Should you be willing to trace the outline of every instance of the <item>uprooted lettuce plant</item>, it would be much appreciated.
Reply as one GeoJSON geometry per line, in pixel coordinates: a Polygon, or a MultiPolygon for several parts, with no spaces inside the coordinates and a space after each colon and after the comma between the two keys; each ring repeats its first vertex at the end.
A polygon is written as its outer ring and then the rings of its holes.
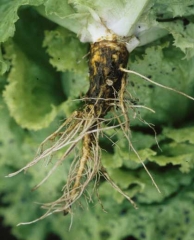
{"type": "Polygon", "coordinates": [[[38,221],[35,225],[13,227],[12,232],[20,239],[46,239],[51,231],[63,239],[185,239],[193,239],[194,233],[193,227],[194,215],[192,211],[194,201],[193,186],[194,140],[193,108],[194,80],[194,0],[181,1],[153,0],[121,1],[43,0],[0,0],[0,39],[1,43],[0,66],[1,109],[0,114],[1,127],[0,144],[2,205],[0,211],[6,225],[14,226],[19,222],[26,224],[38,221]]]}

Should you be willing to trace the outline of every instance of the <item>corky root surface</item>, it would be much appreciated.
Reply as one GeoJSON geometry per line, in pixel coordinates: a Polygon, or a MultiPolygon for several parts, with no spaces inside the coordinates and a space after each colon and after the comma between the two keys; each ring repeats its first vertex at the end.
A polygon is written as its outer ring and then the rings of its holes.
{"type": "Polygon", "coordinates": [[[129,55],[124,43],[120,43],[115,41],[108,41],[105,40],[91,44],[89,64],[89,74],[90,86],[86,96],[89,99],[85,102],[89,105],[93,105],[95,109],[96,115],[101,117],[105,116],[111,107],[111,103],[113,103],[116,97],[118,99],[118,94],[121,89],[122,82],[123,78],[126,78],[126,73],[120,70],[120,67],[126,68],[127,64],[129,55]]]}

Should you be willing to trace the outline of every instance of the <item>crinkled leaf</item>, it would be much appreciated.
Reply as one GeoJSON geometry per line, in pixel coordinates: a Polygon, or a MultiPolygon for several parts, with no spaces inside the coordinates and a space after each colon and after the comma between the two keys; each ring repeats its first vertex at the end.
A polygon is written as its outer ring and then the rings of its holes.
{"type": "Polygon", "coordinates": [[[9,0],[1,0],[0,9],[0,42],[5,42],[9,37],[13,37],[15,31],[15,27],[14,25],[19,18],[17,12],[19,8],[20,7],[24,5],[34,5],[34,6],[42,4],[45,1],[43,0],[13,0],[15,1],[9,0]]]}
{"type": "MultiPolygon", "coordinates": [[[[105,188],[101,185],[100,194],[99,192],[104,209],[109,213],[105,213],[101,208],[99,203],[86,209],[82,209],[76,208],[76,214],[74,214],[74,219],[71,231],[68,231],[70,223],[70,216],[54,215],[32,226],[26,226],[13,229],[16,236],[25,237],[30,240],[34,239],[29,236],[29,231],[36,231],[40,231],[40,235],[37,235],[37,240],[42,239],[42,230],[46,236],[47,231],[53,231],[63,239],[77,239],[77,231],[85,240],[93,238],[98,240],[105,239],[116,240],[129,236],[133,236],[140,239],[144,236],[143,239],[158,239],[164,236],[173,240],[185,236],[185,232],[187,232],[186,239],[191,240],[191,235],[193,232],[192,222],[194,218],[192,209],[193,207],[192,200],[194,199],[192,182],[193,172],[181,178],[178,171],[171,171],[168,173],[166,172],[161,179],[160,185],[164,179],[163,188],[167,193],[171,192],[173,193],[178,190],[177,194],[168,195],[165,194],[167,201],[155,204],[154,205],[146,204],[143,200],[153,199],[154,200],[157,193],[152,196],[152,193],[148,191],[145,196],[143,195],[139,197],[138,210],[133,209],[129,202],[125,201],[121,204],[117,204],[112,197],[113,189],[107,187],[107,182],[105,188]],[[174,228],[169,228],[169,221],[174,228]],[[31,228],[28,232],[23,230],[31,228]],[[66,229],[66,233],[64,237],[64,229],[66,229]],[[180,188],[176,188],[179,184],[180,188]],[[181,188],[185,185],[185,189],[181,188]],[[51,226],[49,229],[47,225],[51,226]],[[139,203],[143,201],[143,204],[139,203]]],[[[4,214],[7,224],[14,224],[21,220],[21,216],[24,216],[26,220],[40,214],[39,206],[33,205],[33,216],[31,211],[27,210],[32,199],[37,199],[37,196],[33,194],[29,196],[29,194],[24,187],[25,182],[21,181],[23,177],[21,175],[21,180],[18,176],[18,183],[21,187],[17,188],[13,195],[10,192],[10,196],[14,196],[13,201],[17,201],[18,206],[16,209],[13,203],[9,208],[2,208],[0,212],[4,214]],[[12,214],[16,218],[11,218],[12,214]]],[[[156,191],[153,186],[152,185],[153,191],[156,191]]],[[[145,177],[141,180],[145,180],[146,174],[145,177]]]]}
{"type": "MultiPolygon", "coordinates": [[[[124,170],[120,169],[112,169],[108,171],[113,181],[117,183],[130,197],[136,197],[136,201],[142,203],[148,203],[150,204],[154,202],[162,202],[166,198],[170,196],[178,190],[180,186],[186,186],[190,184],[192,180],[190,176],[186,174],[182,174],[180,180],[180,172],[176,169],[170,169],[163,172],[159,170],[154,171],[150,170],[149,171],[159,188],[161,192],[160,194],[155,187],[152,181],[145,170],[145,169],[129,171],[124,170]]],[[[110,191],[110,195],[113,195],[118,202],[122,202],[125,198],[120,194],[116,192],[117,191],[113,189],[108,191],[110,191]]],[[[103,184],[103,188],[107,188],[107,184],[104,186],[103,184]]],[[[148,168],[149,170],[149,165],[148,168]]]]}
{"type": "Polygon", "coordinates": [[[194,166],[194,149],[193,145],[184,143],[179,143],[174,142],[170,143],[161,145],[162,151],[163,151],[162,154],[159,154],[155,156],[150,156],[149,160],[152,161],[153,161],[161,166],[164,166],[170,163],[174,165],[180,165],[180,170],[183,172],[189,172],[194,166]]]}
{"type": "MultiPolygon", "coordinates": [[[[41,131],[31,132],[21,129],[10,116],[8,110],[0,97],[0,109],[1,107],[0,116],[1,123],[0,134],[0,160],[1,170],[0,175],[1,179],[0,183],[1,199],[1,204],[5,204],[7,207],[0,208],[0,213],[5,216],[5,224],[11,225],[15,226],[20,220],[26,221],[33,219],[45,212],[38,208],[41,207],[33,202],[39,201],[45,202],[49,199],[56,199],[61,192],[61,189],[63,185],[62,180],[64,181],[64,176],[69,168],[67,161],[64,168],[61,168],[48,184],[43,185],[41,189],[31,193],[30,189],[36,185],[45,175],[48,171],[48,163],[41,163],[29,171],[25,175],[21,174],[14,178],[5,178],[6,175],[22,167],[34,157],[37,150],[38,145],[48,134],[56,129],[58,122],[50,126],[50,129],[46,129],[41,131]],[[29,212],[29,204],[32,204],[32,208],[29,212]],[[15,202],[18,205],[15,207],[15,202]]],[[[12,231],[14,234],[26,239],[31,240],[36,236],[36,239],[44,239],[48,228],[43,221],[42,224],[38,224],[36,229],[38,233],[33,233],[33,229],[14,227],[12,231]],[[27,235],[32,231],[31,236],[27,235]]]]}
{"type": "Polygon", "coordinates": [[[194,24],[191,22],[185,26],[183,21],[181,20],[176,20],[176,21],[165,23],[165,22],[158,25],[168,30],[172,35],[174,39],[174,45],[179,48],[184,52],[186,60],[187,59],[191,59],[194,55],[194,43],[193,36],[194,28],[194,24]]]}
{"type": "MultiPolygon", "coordinates": [[[[151,47],[146,49],[146,52],[142,59],[138,58],[130,63],[129,66],[131,69],[151,79],[156,82],[170,87],[188,94],[193,94],[193,80],[194,58],[190,59],[190,61],[182,60],[183,54],[177,49],[170,45],[168,47],[166,46],[151,47]]],[[[149,123],[168,123],[177,122],[181,121],[188,112],[188,108],[190,100],[178,94],[150,83],[134,74],[130,74],[129,79],[128,91],[132,94],[134,99],[138,105],[144,105],[154,110],[156,113],[150,113],[150,111],[146,109],[141,109],[141,114],[137,116],[140,120],[136,122],[141,125],[141,118],[142,119],[149,123]],[[177,106],[179,107],[179,111],[177,111],[177,106]]],[[[134,115],[133,111],[129,111],[132,120],[134,115]]],[[[135,110],[135,104],[134,107],[135,110]]]]}
{"type": "MultiPolygon", "coordinates": [[[[116,168],[118,169],[108,169],[108,173],[111,178],[128,196],[132,198],[141,192],[144,191],[145,187],[146,184],[135,174],[135,171],[128,171],[120,169],[116,168]]],[[[109,192],[109,194],[113,196],[115,200],[119,203],[124,202],[122,201],[126,198],[118,192],[108,183],[105,184],[101,187],[103,188],[99,191],[101,192],[105,191],[109,192]],[[104,190],[101,190],[103,189],[104,187],[104,190]]]]}
{"type": "Polygon", "coordinates": [[[153,0],[153,3],[155,3],[155,8],[154,10],[161,14],[162,13],[167,14],[165,13],[170,13],[172,16],[173,17],[189,15],[192,13],[193,13],[193,0],[183,0],[185,1],[177,0],[171,0],[169,3],[169,0],[153,0]]]}
{"type": "Polygon", "coordinates": [[[189,0],[179,1],[176,0],[170,1],[170,5],[168,0],[164,0],[163,2],[165,3],[167,7],[167,11],[169,11],[173,13],[173,17],[180,16],[188,15],[192,13],[193,13],[194,8],[193,4],[193,0],[189,0]]]}
{"type": "Polygon", "coordinates": [[[50,62],[58,71],[63,71],[62,78],[62,82],[63,90],[68,99],[61,107],[66,114],[69,115],[75,110],[77,105],[80,101],[75,102],[75,99],[80,97],[84,95],[88,88],[89,83],[87,66],[85,56],[87,52],[87,45],[83,44],[76,38],[74,34],[60,27],[53,31],[47,31],[45,35],[44,44],[43,46],[47,48],[47,51],[51,57],[50,62]],[[68,50],[72,49],[72,51],[68,50]]]}
{"type": "Polygon", "coordinates": [[[26,56],[15,46],[12,55],[12,64],[13,66],[8,78],[9,82],[9,85],[7,85],[3,95],[6,102],[9,108],[11,116],[13,116],[17,123],[24,128],[32,129],[36,130],[48,126],[55,117],[57,113],[57,109],[55,106],[57,102],[55,98],[54,99],[52,95],[55,78],[54,74],[52,72],[40,67],[37,63],[30,59],[26,56]],[[23,99],[23,101],[20,100],[23,99]]]}
{"type": "Polygon", "coordinates": [[[140,160],[137,155],[138,154],[142,161],[148,160],[150,156],[152,156],[156,155],[156,152],[150,149],[151,146],[156,145],[156,140],[153,136],[146,134],[145,134],[138,132],[132,131],[131,142],[129,145],[129,143],[125,137],[124,139],[122,131],[118,131],[117,137],[118,139],[115,144],[114,149],[114,154],[112,158],[112,161],[116,162],[116,161],[120,162],[126,167],[130,169],[133,169],[138,168],[142,165],[140,160]],[[131,143],[132,144],[137,153],[137,154],[133,151],[130,145],[131,143]]]}
{"type": "Polygon", "coordinates": [[[55,117],[57,113],[57,106],[62,100],[63,93],[62,93],[60,84],[60,78],[54,70],[48,63],[47,57],[42,47],[43,33],[45,26],[49,27],[48,23],[43,21],[39,23],[43,18],[38,16],[32,10],[28,10],[21,12],[21,18],[17,24],[17,32],[14,38],[14,42],[7,42],[5,46],[7,56],[12,62],[12,68],[9,74],[8,79],[9,83],[4,92],[4,97],[11,114],[15,119],[18,124],[25,128],[36,130],[48,126],[55,117]]]}
{"type": "Polygon", "coordinates": [[[189,185],[192,181],[191,177],[187,174],[181,174],[181,179],[180,176],[180,171],[177,169],[170,169],[170,168],[165,171],[162,171],[162,168],[154,171],[150,170],[149,169],[149,164],[148,166],[148,170],[149,170],[154,180],[158,186],[161,192],[162,193],[159,193],[153,184],[150,178],[144,169],[138,172],[138,176],[140,180],[144,185],[145,186],[144,191],[140,192],[136,197],[137,197],[137,201],[141,203],[152,203],[161,202],[172,195],[173,194],[177,192],[179,188],[185,186],[189,185]]]}
{"type": "MultiPolygon", "coordinates": [[[[5,42],[8,38],[13,37],[13,36],[15,32],[15,24],[19,18],[18,13],[17,13],[19,8],[22,6],[27,5],[32,5],[36,6],[41,4],[45,1],[43,0],[14,0],[16,1],[10,0],[1,0],[0,5],[0,43],[3,42],[5,42]]],[[[3,60],[1,54],[1,49],[0,51],[0,74],[4,74],[8,69],[9,68],[9,64],[7,61],[3,60]]]]}
{"type": "MultiPolygon", "coordinates": [[[[57,68],[58,71],[71,71],[77,73],[87,73],[87,68],[86,59],[84,59],[85,54],[86,55],[88,46],[86,44],[82,44],[74,34],[65,29],[61,27],[60,27],[53,31],[46,31],[43,46],[47,48],[47,52],[51,57],[50,62],[53,66],[57,68]]],[[[78,78],[80,78],[79,75],[78,78]]]]}
{"type": "Polygon", "coordinates": [[[164,128],[163,133],[165,136],[169,138],[174,140],[175,142],[179,143],[188,142],[192,144],[194,144],[194,127],[187,127],[178,129],[168,128],[164,128]]]}
{"type": "MultiPolygon", "coordinates": [[[[173,171],[174,172],[165,173],[163,178],[161,178],[161,183],[164,179],[163,190],[170,193],[172,191],[172,195],[168,195],[165,202],[156,203],[152,205],[148,204],[138,204],[138,211],[129,206],[129,204],[126,200],[121,206],[117,205],[111,200],[104,203],[104,209],[109,212],[105,217],[101,214],[99,221],[104,223],[102,231],[110,237],[107,239],[124,239],[132,236],[138,239],[161,239],[165,238],[174,240],[183,239],[191,240],[192,238],[193,229],[192,224],[194,217],[192,209],[194,196],[193,194],[192,173],[189,176],[185,175],[182,180],[179,176],[179,172],[173,171]],[[173,180],[172,174],[175,175],[175,179],[173,180]],[[185,189],[181,187],[186,185],[185,189]],[[173,194],[177,190],[177,194],[173,194]]],[[[111,195],[109,191],[106,191],[107,188],[102,186],[104,197],[103,199],[108,199],[105,197],[111,195]]],[[[153,192],[147,192],[146,199],[152,198],[153,192]]],[[[157,191],[154,195],[158,195],[157,191]]],[[[165,192],[161,194],[165,194],[165,192]]]]}

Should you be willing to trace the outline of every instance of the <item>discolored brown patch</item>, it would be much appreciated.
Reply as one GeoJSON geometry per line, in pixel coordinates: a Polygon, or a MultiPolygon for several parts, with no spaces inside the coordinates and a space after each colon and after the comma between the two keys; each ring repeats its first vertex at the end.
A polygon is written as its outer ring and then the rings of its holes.
{"type": "Polygon", "coordinates": [[[126,74],[122,71],[118,69],[121,67],[126,68],[128,60],[129,55],[124,43],[116,42],[118,41],[109,41],[105,40],[91,44],[89,64],[89,72],[90,76],[89,78],[90,82],[90,86],[88,91],[86,95],[87,99],[88,99],[86,103],[89,104],[96,105],[96,113],[98,116],[101,111],[101,117],[105,115],[110,109],[110,103],[114,100],[110,100],[118,97],[119,90],[120,92],[122,79],[126,77],[126,74]],[[98,104],[95,103],[98,102],[98,104]]]}

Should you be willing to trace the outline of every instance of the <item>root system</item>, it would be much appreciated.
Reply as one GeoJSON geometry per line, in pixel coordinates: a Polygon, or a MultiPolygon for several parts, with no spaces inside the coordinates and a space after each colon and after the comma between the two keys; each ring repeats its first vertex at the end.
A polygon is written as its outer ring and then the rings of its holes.
{"type": "MultiPolygon", "coordinates": [[[[20,224],[29,224],[44,218],[55,212],[64,212],[64,214],[71,213],[71,207],[80,197],[85,191],[89,183],[93,180],[94,184],[99,180],[99,176],[103,176],[112,186],[136,207],[135,203],[112,181],[106,170],[102,165],[101,160],[101,150],[99,144],[99,138],[103,131],[114,128],[118,128],[122,129],[124,137],[128,140],[129,146],[135,153],[139,160],[143,165],[157,189],[159,190],[155,182],[130,141],[130,124],[127,111],[130,109],[134,110],[134,105],[126,100],[126,74],[131,71],[126,69],[129,55],[124,43],[117,41],[110,41],[105,40],[91,44],[89,60],[89,76],[90,84],[89,89],[85,96],[83,109],[73,112],[71,116],[53,133],[42,142],[39,148],[36,156],[34,160],[18,171],[9,175],[9,177],[13,176],[24,170],[26,170],[46,158],[53,155],[62,148],[64,151],[62,155],[54,164],[46,176],[38,185],[34,187],[34,190],[41,186],[50,176],[65,160],[70,154],[73,155],[73,150],[81,145],[81,150],[79,155],[75,157],[71,165],[67,181],[63,189],[62,196],[54,202],[43,204],[43,208],[47,209],[46,213],[39,218],[31,222],[20,224]],[[54,144],[50,147],[45,147],[50,140],[54,140],[54,144]],[[109,119],[106,117],[107,113],[111,113],[109,119]],[[115,124],[108,124],[113,121],[115,124]]],[[[141,75],[139,77],[145,77],[141,75]]],[[[152,109],[146,108],[152,111],[152,109]]]]}

